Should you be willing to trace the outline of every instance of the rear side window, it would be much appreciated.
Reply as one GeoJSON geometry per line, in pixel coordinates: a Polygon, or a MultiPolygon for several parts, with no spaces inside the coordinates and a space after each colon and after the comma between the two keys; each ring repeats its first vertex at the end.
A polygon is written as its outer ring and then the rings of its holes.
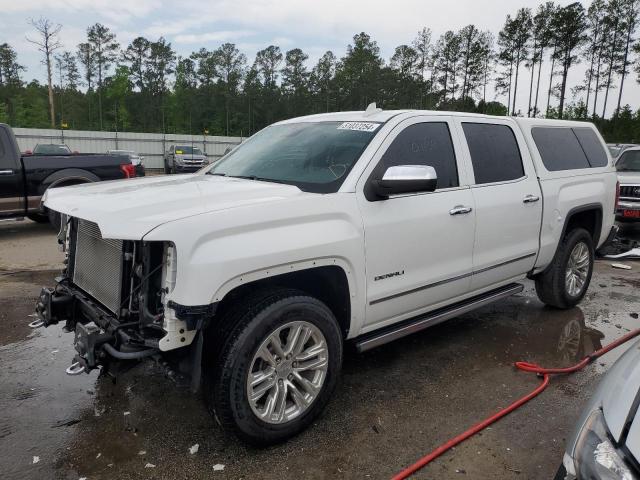
{"type": "Polygon", "coordinates": [[[514,180],[525,176],[520,151],[513,130],[506,125],[479,123],[469,123],[463,122],[462,125],[471,156],[475,177],[475,184],[482,184],[514,180]]]}
{"type": "Polygon", "coordinates": [[[392,166],[405,165],[421,165],[432,166],[436,171],[438,177],[437,182],[437,189],[455,187],[459,185],[455,154],[449,128],[446,122],[427,122],[412,125],[404,129],[393,141],[381,159],[381,164],[384,170],[392,166]]]}
{"type": "Polygon", "coordinates": [[[605,167],[608,163],[608,158],[603,146],[595,132],[590,128],[573,128],[573,131],[577,138],[588,160],[591,167],[605,167]]]}
{"type": "Polygon", "coordinates": [[[596,134],[589,128],[543,127],[534,127],[532,131],[532,135],[547,171],[556,171],[602,167],[608,164],[607,156],[601,143],[596,134]]]}
{"type": "Polygon", "coordinates": [[[5,144],[9,146],[9,139],[6,131],[0,128],[0,169],[5,168],[15,168],[14,160],[9,153],[9,149],[4,147],[5,144]]]}

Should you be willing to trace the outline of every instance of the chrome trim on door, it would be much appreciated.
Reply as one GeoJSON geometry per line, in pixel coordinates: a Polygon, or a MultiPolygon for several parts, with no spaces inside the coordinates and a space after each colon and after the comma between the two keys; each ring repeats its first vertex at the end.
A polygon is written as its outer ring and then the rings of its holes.
{"type": "Polygon", "coordinates": [[[398,293],[385,297],[370,301],[368,305],[374,305],[382,302],[418,292],[426,289],[433,288],[448,283],[456,281],[497,268],[536,256],[536,253],[531,253],[512,259],[478,270],[446,279],[398,293]]]}
{"type": "Polygon", "coordinates": [[[10,175],[14,174],[14,170],[8,169],[4,169],[6,170],[0,170],[0,175],[10,175]]]}

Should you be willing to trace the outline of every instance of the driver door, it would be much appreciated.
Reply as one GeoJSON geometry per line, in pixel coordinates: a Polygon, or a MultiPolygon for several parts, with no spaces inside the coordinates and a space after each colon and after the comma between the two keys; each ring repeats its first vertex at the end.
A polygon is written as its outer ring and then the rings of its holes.
{"type": "Polygon", "coordinates": [[[400,321],[439,307],[470,291],[475,222],[475,207],[467,173],[452,118],[445,116],[421,116],[406,120],[396,127],[381,146],[359,182],[358,200],[364,221],[366,266],[366,321],[362,333],[400,321]],[[399,165],[426,165],[435,168],[438,178],[436,191],[396,195],[383,200],[373,198],[369,195],[367,185],[374,177],[379,178],[388,167],[399,165]]]}
{"type": "Polygon", "coordinates": [[[10,136],[7,130],[0,127],[0,218],[14,217],[23,215],[25,212],[25,200],[23,191],[24,187],[21,166],[13,151],[12,147],[13,140],[10,136]]]}

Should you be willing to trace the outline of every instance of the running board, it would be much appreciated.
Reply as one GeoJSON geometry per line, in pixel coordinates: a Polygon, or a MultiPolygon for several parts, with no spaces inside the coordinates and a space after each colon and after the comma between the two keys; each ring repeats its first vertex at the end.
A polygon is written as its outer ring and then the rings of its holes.
{"type": "Polygon", "coordinates": [[[363,352],[422,330],[450,319],[472,311],[506,297],[522,292],[525,287],[521,284],[514,283],[472,298],[468,299],[456,304],[436,310],[415,318],[363,335],[355,340],[355,345],[358,352],[363,352]]]}

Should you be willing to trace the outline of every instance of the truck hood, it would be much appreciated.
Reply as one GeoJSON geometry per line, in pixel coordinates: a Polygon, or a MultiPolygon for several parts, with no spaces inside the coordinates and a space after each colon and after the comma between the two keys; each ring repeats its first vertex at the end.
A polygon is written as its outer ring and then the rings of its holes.
{"type": "Polygon", "coordinates": [[[159,225],[179,219],[204,213],[285,200],[289,198],[310,195],[301,191],[295,186],[201,174],[162,176],[103,182],[50,189],[45,193],[44,204],[49,209],[97,223],[104,238],[138,240],[159,225]]]}
{"type": "Polygon", "coordinates": [[[631,171],[625,172],[627,171],[618,171],[617,173],[619,181],[621,185],[628,184],[633,184],[640,185],[640,172],[631,171]]]}

